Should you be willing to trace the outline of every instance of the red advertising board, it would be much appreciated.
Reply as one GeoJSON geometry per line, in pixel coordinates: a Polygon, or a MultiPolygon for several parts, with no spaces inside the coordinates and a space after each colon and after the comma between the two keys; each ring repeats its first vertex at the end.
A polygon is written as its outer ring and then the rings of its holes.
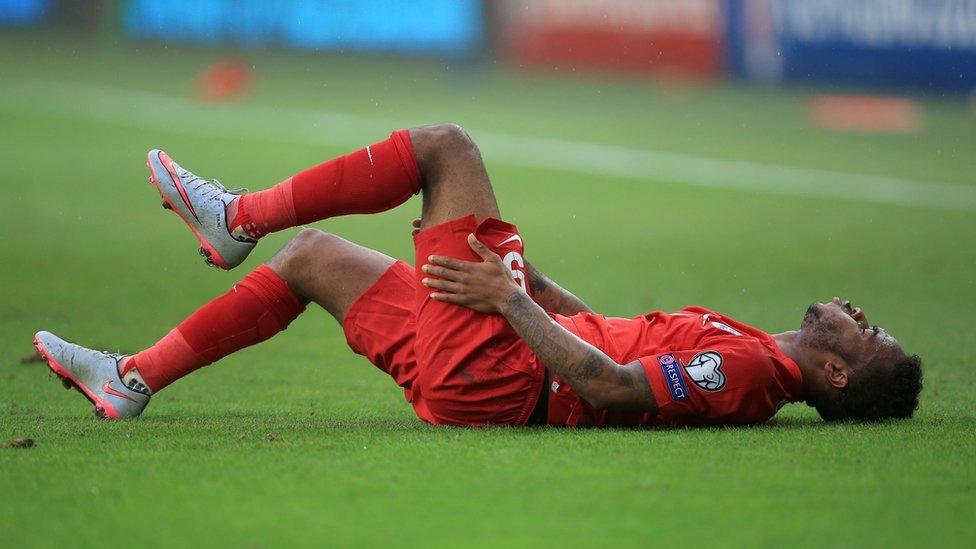
{"type": "Polygon", "coordinates": [[[721,45],[723,14],[720,0],[506,0],[496,4],[499,25],[501,50],[506,57],[522,65],[549,67],[574,67],[630,71],[644,73],[713,76],[724,70],[724,60],[721,45]]]}

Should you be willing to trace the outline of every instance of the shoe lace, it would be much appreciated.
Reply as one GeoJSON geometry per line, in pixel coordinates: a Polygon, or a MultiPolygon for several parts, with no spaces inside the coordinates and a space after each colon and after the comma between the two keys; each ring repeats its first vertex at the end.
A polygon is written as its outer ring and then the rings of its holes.
{"type": "Polygon", "coordinates": [[[214,200],[219,200],[221,195],[228,194],[240,195],[248,192],[247,188],[227,189],[217,179],[209,180],[200,177],[186,170],[181,168],[179,174],[185,185],[189,186],[200,193],[204,198],[214,200]]]}
{"type": "Polygon", "coordinates": [[[122,359],[128,356],[117,352],[109,352],[95,349],[91,349],[91,351],[95,352],[109,358],[116,360],[117,362],[122,359]]]}

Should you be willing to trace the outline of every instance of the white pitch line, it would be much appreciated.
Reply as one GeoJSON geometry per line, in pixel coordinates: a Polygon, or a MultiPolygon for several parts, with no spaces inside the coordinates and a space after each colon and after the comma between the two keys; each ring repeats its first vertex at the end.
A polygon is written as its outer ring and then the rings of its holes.
{"type": "MultiPolygon", "coordinates": [[[[694,155],[630,148],[583,141],[542,138],[469,129],[489,162],[639,181],[656,181],[701,187],[934,208],[943,210],[976,211],[976,187],[808,168],[719,159],[694,155]]],[[[279,142],[340,146],[367,141],[403,125],[403,121],[310,109],[234,103],[211,104],[159,93],[52,80],[10,79],[0,82],[0,109],[42,113],[54,116],[206,136],[237,137],[255,136],[279,142]]]]}

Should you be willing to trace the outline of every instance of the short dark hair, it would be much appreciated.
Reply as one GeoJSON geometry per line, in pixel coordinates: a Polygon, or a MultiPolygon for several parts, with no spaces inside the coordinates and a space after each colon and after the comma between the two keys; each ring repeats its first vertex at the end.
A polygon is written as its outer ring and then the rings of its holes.
{"type": "Polygon", "coordinates": [[[854,369],[849,376],[848,385],[835,397],[816,404],[816,409],[824,420],[831,421],[853,420],[858,421],[878,421],[894,418],[898,419],[911,418],[918,405],[919,395],[922,388],[922,359],[917,355],[908,356],[900,352],[893,361],[887,357],[876,359],[864,367],[854,369]]]}

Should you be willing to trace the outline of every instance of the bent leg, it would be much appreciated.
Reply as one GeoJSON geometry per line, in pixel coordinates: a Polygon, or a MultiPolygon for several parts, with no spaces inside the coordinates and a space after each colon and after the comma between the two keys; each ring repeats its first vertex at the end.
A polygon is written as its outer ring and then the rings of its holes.
{"type": "Polygon", "coordinates": [[[479,219],[498,216],[498,209],[480,153],[467,133],[456,124],[440,124],[393,132],[388,139],[306,169],[267,190],[243,195],[228,206],[227,213],[231,231],[240,230],[255,240],[267,233],[340,215],[374,213],[392,209],[423,189],[425,227],[468,214],[475,214],[479,219]]]}
{"type": "Polygon", "coordinates": [[[421,181],[408,130],[394,131],[388,139],[326,161],[297,173],[268,189],[240,196],[227,206],[228,229],[233,233],[239,231],[256,240],[268,233],[336,216],[380,212],[396,207],[421,190],[421,181]]]}
{"type": "Polygon", "coordinates": [[[408,402],[413,400],[411,389],[417,374],[415,349],[416,329],[413,307],[416,290],[413,267],[375,251],[352,243],[337,236],[313,229],[305,229],[268,263],[301,296],[322,306],[341,324],[349,346],[353,351],[366,357],[372,364],[392,377],[397,384],[405,389],[408,402]]]}
{"type": "Polygon", "coordinates": [[[423,203],[420,229],[423,229],[467,215],[474,215],[479,223],[487,218],[500,218],[498,204],[479,150],[467,132],[456,124],[442,124],[411,129],[410,134],[416,157],[423,179],[423,203]]]}
{"type": "Polygon", "coordinates": [[[394,264],[394,259],[381,253],[345,240],[335,235],[314,229],[305,228],[268,262],[269,267],[279,274],[298,295],[321,306],[342,323],[352,303],[378,280],[394,264]]]}
{"type": "MultiPolygon", "coordinates": [[[[120,373],[137,375],[152,392],[157,392],[180,378],[243,348],[265,341],[284,329],[302,312],[309,301],[317,302],[343,324],[352,305],[395,264],[392,258],[320,231],[306,228],[271,260],[246,276],[229,291],[197,310],[153,346],[124,360],[120,373]]],[[[413,284],[408,276],[408,284],[395,287],[394,302],[383,307],[388,317],[396,317],[396,302],[401,302],[400,315],[412,317],[413,284]]],[[[394,353],[395,364],[386,369],[402,386],[413,363],[412,350],[409,357],[394,353]]],[[[399,338],[408,340],[412,349],[412,333],[401,330],[399,338]]],[[[379,342],[388,346],[397,343],[391,327],[389,342],[385,339],[379,342]]],[[[395,318],[395,328],[404,326],[403,318],[395,318]]],[[[404,266],[408,273],[413,269],[404,266]]]]}

